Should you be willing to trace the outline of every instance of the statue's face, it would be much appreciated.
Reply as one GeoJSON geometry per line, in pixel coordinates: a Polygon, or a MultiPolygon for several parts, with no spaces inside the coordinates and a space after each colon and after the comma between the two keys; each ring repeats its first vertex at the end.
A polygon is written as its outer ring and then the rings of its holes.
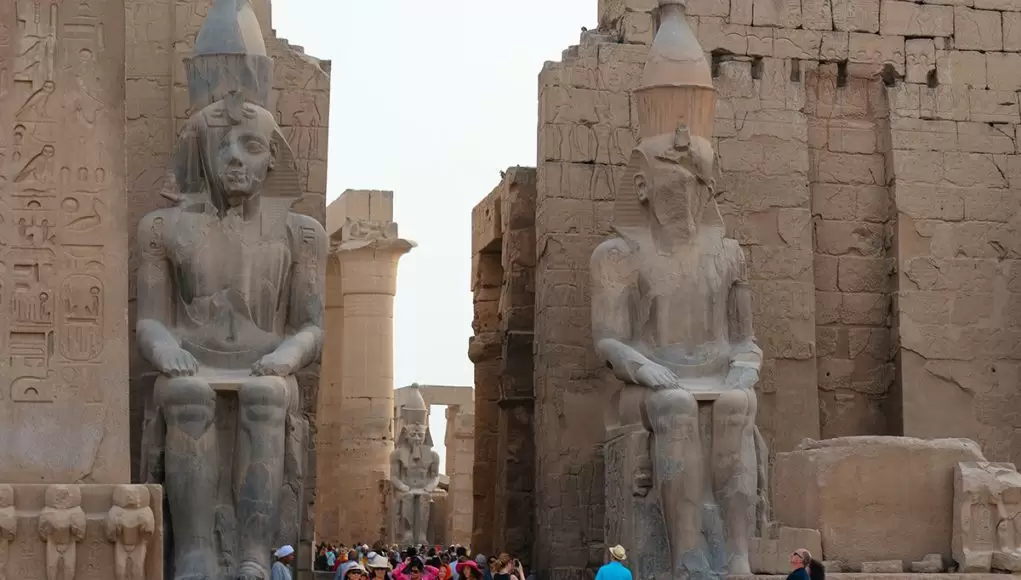
{"type": "Polygon", "coordinates": [[[701,205],[699,201],[705,197],[708,187],[701,183],[693,173],[684,167],[678,165],[658,164],[654,167],[646,167],[635,175],[635,186],[639,199],[648,204],[653,216],[663,226],[685,226],[694,230],[697,219],[696,213],[701,205]]]}
{"type": "Polygon", "coordinates": [[[425,442],[426,434],[426,425],[417,425],[413,424],[406,427],[406,432],[408,440],[412,445],[420,445],[425,442]]]}
{"type": "Polygon", "coordinates": [[[231,205],[236,205],[259,194],[268,172],[273,168],[274,156],[270,133],[260,130],[257,122],[242,122],[229,128],[220,140],[214,158],[214,170],[231,205]]]}

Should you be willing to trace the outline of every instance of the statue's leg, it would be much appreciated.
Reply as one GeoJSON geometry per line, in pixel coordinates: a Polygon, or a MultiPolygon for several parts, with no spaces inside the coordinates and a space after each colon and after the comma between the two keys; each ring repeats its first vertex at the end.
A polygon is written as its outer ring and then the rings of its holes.
{"type": "Polygon", "coordinates": [[[268,578],[271,554],[279,520],[279,497],[284,468],[285,425],[289,396],[289,383],[282,377],[250,377],[241,385],[239,393],[239,452],[236,460],[237,478],[237,510],[240,535],[240,556],[239,576],[245,578],[268,578]]]}
{"type": "Polygon", "coordinates": [[[430,495],[419,495],[417,501],[416,509],[415,542],[423,544],[428,543],[428,531],[430,508],[430,495]]]}
{"type": "Polygon", "coordinates": [[[403,495],[400,500],[399,535],[400,543],[405,546],[411,546],[414,542],[414,527],[415,509],[414,496],[409,493],[403,495]]]}
{"type": "Polygon", "coordinates": [[[724,393],[713,405],[713,453],[712,461],[714,494],[723,511],[725,524],[728,562],[727,572],[731,574],[750,574],[748,554],[749,537],[755,526],[758,470],[757,465],[757,452],[754,434],[754,423],[757,407],[756,395],[752,390],[739,389],[724,393]]]}
{"type": "Polygon", "coordinates": [[[691,394],[680,389],[651,392],[645,399],[643,418],[646,428],[652,432],[651,449],[654,477],[665,522],[672,566],[676,574],[690,578],[706,577],[710,571],[706,555],[702,549],[701,517],[704,469],[698,421],[698,403],[691,394]]]}
{"type": "Polygon", "coordinates": [[[164,464],[166,493],[169,501],[174,543],[174,562],[175,578],[201,580],[214,578],[215,561],[213,550],[214,502],[219,464],[215,429],[211,429],[215,415],[215,393],[205,381],[197,377],[174,377],[158,385],[156,396],[166,424],[164,464]]]}

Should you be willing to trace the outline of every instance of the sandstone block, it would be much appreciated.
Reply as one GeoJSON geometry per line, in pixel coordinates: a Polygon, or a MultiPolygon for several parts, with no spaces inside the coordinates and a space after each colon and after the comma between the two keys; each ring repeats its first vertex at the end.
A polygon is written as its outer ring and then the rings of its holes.
{"type": "Polygon", "coordinates": [[[774,33],[774,56],[778,58],[794,58],[806,60],[813,60],[818,58],[822,41],[822,32],[811,30],[776,29],[774,33]]]}
{"type": "Polygon", "coordinates": [[[944,37],[954,35],[954,7],[922,4],[897,0],[884,0],[882,6],[881,35],[921,36],[944,37]]]}
{"type": "Polygon", "coordinates": [[[880,0],[831,0],[834,27],[839,31],[876,33],[880,30],[880,0]]]}
{"type": "Polygon", "coordinates": [[[929,554],[920,561],[912,562],[910,569],[911,573],[928,574],[937,574],[943,572],[945,568],[942,557],[938,554],[929,554]]]}
{"type": "Polygon", "coordinates": [[[982,461],[983,456],[977,444],[967,440],[953,439],[926,440],[896,437],[849,437],[822,441],[806,441],[795,451],[777,454],[773,482],[775,515],[782,525],[821,530],[826,558],[844,561],[852,567],[879,560],[917,561],[931,553],[950,558],[951,546],[953,492],[952,475],[954,467],[959,461],[982,461]]]}
{"type": "Polygon", "coordinates": [[[991,52],[987,55],[988,89],[1011,91],[1021,89],[1021,54],[1013,53],[991,52]]]}
{"type": "Polygon", "coordinates": [[[772,532],[769,538],[754,538],[750,540],[749,554],[751,562],[752,572],[756,574],[784,574],[790,570],[790,554],[799,549],[808,549],[813,555],[822,554],[821,537],[819,531],[815,530],[786,527],[780,527],[772,532]]]}
{"type": "Polygon", "coordinates": [[[1012,11],[1016,12],[1021,10],[1021,0],[975,0],[974,8],[989,10],[1012,11]]]}
{"type": "Polygon", "coordinates": [[[721,49],[733,54],[745,54],[747,50],[747,27],[740,25],[726,23],[723,18],[713,17],[703,17],[698,19],[698,40],[705,51],[709,52],[721,49]]]}
{"type": "Polygon", "coordinates": [[[962,573],[987,573],[994,569],[1015,572],[1021,571],[1021,564],[1009,553],[1017,550],[1019,542],[1016,538],[1016,519],[1021,513],[1021,476],[1013,464],[981,462],[960,462],[954,469],[954,499],[953,556],[962,573]]]}
{"type": "MultiPolygon", "coordinates": [[[[1016,151],[1015,138],[1015,132],[1005,125],[997,124],[970,122],[959,121],[957,125],[958,129],[958,149],[963,152],[988,153],[1007,153],[1011,154],[1016,151]]],[[[1021,68],[1021,55],[1013,55],[1018,57],[1017,65],[1021,68]]]]}
{"type": "Polygon", "coordinates": [[[690,0],[687,4],[687,15],[697,17],[707,16],[714,17],[728,17],[730,10],[730,4],[728,1],[710,0],[690,0]]]}
{"type": "Polygon", "coordinates": [[[796,0],[753,0],[753,26],[772,26],[790,28],[799,28],[802,23],[802,9],[801,2],[796,0]]]}
{"type": "Polygon", "coordinates": [[[1003,39],[1001,13],[997,11],[977,10],[957,5],[954,9],[954,36],[955,48],[963,50],[985,50],[996,51],[1003,50],[1003,39]]]}
{"type": "Polygon", "coordinates": [[[1017,12],[1004,12],[1002,15],[1003,37],[1003,49],[1009,51],[1017,51],[1021,50],[1021,13],[1017,12]]]}
{"type": "MultiPolygon", "coordinates": [[[[943,83],[981,88],[987,88],[987,58],[984,53],[975,51],[964,51],[954,50],[939,53],[936,61],[938,82],[943,83]]],[[[924,82],[922,81],[910,81],[914,82],[924,82]]]]}
{"type": "Polygon", "coordinates": [[[873,34],[851,33],[849,40],[849,62],[854,63],[877,65],[877,70],[887,64],[893,65],[896,71],[903,74],[905,70],[905,39],[900,36],[882,36],[873,34]]]}
{"type": "MultiPolygon", "coordinates": [[[[966,86],[950,85],[941,85],[934,88],[921,86],[919,90],[920,95],[920,111],[923,117],[932,117],[940,119],[957,120],[967,120],[972,119],[971,99],[972,89],[966,86]]],[[[994,109],[1002,106],[993,101],[986,106],[994,109]]]]}
{"type": "Polygon", "coordinates": [[[835,31],[823,31],[822,36],[820,50],[820,58],[829,61],[836,61],[847,60],[849,53],[849,35],[847,32],[835,31]]]}
{"type": "Polygon", "coordinates": [[[913,83],[927,83],[929,72],[936,67],[936,53],[933,39],[927,38],[906,39],[905,49],[906,55],[906,81],[913,83]]]}
{"type": "Polygon", "coordinates": [[[753,25],[754,0],[730,0],[730,10],[729,19],[730,23],[740,25],[753,25]]]}
{"type": "Polygon", "coordinates": [[[899,560],[889,560],[883,561],[862,562],[862,574],[898,574],[903,572],[903,563],[899,560]]]}

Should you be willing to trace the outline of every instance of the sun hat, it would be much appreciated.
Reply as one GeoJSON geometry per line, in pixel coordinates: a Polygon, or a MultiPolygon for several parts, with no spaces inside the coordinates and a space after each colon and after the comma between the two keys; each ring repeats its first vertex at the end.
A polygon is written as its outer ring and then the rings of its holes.
{"type": "Polygon", "coordinates": [[[294,549],[290,544],[282,546],[274,552],[274,556],[279,559],[286,557],[294,554],[294,549]]]}
{"type": "Polygon", "coordinates": [[[391,569],[391,565],[388,559],[378,554],[376,554],[368,560],[368,568],[373,569],[391,569]]]}
{"type": "Polygon", "coordinates": [[[615,545],[609,549],[610,554],[613,559],[617,561],[622,561],[626,560],[626,552],[624,548],[620,545],[615,545]]]}
{"type": "Polygon", "coordinates": [[[363,574],[367,574],[367,572],[363,566],[357,561],[348,561],[342,565],[338,570],[337,578],[345,579],[348,573],[353,570],[357,570],[363,573],[363,574]]]}

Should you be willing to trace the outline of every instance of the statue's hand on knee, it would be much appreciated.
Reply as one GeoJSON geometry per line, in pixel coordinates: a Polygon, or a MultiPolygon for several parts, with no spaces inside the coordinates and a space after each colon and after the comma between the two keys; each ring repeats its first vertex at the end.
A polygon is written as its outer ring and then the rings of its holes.
{"type": "Polygon", "coordinates": [[[154,354],[154,363],[158,370],[165,375],[172,377],[187,376],[193,376],[198,372],[199,364],[196,358],[189,352],[175,345],[156,348],[154,354]]]}
{"type": "Polygon", "coordinates": [[[635,378],[640,385],[653,389],[661,389],[677,387],[681,384],[677,375],[665,367],[656,363],[650,362],[645,362],[635,373],[635,378]]]}
{"type": "Polygon", "coordinates": [[[299,367],[301,354],[287,350],[278,350],[264,356],[251,367],[252,374],[256,376],[288,376],[294,374],[299,367]]]}

